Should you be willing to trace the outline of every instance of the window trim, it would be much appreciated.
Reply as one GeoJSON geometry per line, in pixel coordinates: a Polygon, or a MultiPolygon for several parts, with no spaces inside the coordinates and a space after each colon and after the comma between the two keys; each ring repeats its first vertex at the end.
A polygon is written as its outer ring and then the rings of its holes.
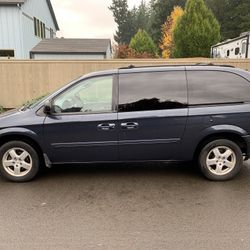
{"type": "Polygon", "coordinates": [[[115,74],[99,75],[93,76],[86,78],[80,80],[75,83],[62,91],[62,92],[59,93],[50,100],[52,106],[54,101],[59,95],[60,95],[79,84],[83,81],[86,81],[90,79],[105,77],[113,76],[113,82],[112,101],[112,109],[111,111],[93,112],[76,112],[58,113],[51,113],[50,116],[54,116],[79,115],[91,115],[104,114],[108,114],[117,113],[117,109],[118,89],[118,84],[117,80],[118,78],[118,74],[114,73],[115,74]]]}
{"type": "Polygon", "coordinates": [[[220,103],[215,103],[199,104],[190,104],[189,103],[188,108],[205,107],[210,107],[219,106],[223,106],[240,105],[250,103],[250,102],[246,101],[241,101],[243,102],[237,101],[232,102],[234,101],[230,102],[220,103]]]}

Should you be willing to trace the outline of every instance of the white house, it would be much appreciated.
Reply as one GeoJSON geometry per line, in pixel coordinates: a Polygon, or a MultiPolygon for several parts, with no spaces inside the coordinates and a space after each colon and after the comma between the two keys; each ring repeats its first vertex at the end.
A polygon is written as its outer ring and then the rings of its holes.
{"type": "Polygon", "coordinates": [[[213,58],[222,58],[239,59],[250,58],[250,32],[244,32],[246,33],[242,33],[239,37],[232,39],[230,39],[212,46],[211,50],[211,54],[213,58]]]}
{"type": "Polygon", "coordinates": [[[32,49],[30,55],[32,59],[41,59],[39,60],[48,59],[62,60],[93,59],[99,60],[108,59],[112,59],[112,54],[111,39],[68,39],[62,38],[60,39],[44,39],[37,45],[32,49]]]}
{"type": "Polygon", "coordinates": [[[31,49],[40,42],[44,38],[56,38],[56,33],[59,29],[57,21],[50,0],[0,0],[0,59],[6,58],[25,59],[29,59],[31,49]]]}

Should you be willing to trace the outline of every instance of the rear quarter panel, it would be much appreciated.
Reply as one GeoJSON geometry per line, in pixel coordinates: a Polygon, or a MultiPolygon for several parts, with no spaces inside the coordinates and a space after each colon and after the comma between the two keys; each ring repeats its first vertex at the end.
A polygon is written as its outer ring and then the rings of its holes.
{"type": "Polygon", "coordinates": [[[192,160],[197,146],[204,138],[210,135],[215,135],[221,133],[231,133],[236,134],[241,136],[245,136],[249,135],[250,131],[250,104],[238,104],[236,105],[221,105],[214,107],[210,106],[202,107],[195,107],[189,108],[189,113],[187,121],[187,125],[185,133],[183,139],[181,149],[182,153],[183,152],[181,160],[192,160]]]}

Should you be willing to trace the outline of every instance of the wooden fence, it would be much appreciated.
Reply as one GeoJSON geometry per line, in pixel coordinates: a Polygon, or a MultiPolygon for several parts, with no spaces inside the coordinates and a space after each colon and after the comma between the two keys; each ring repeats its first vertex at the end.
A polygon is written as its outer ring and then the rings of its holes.
{"type": "Polygon", "coordinates": [[[27,101],[45,94],[49,93],[62,86],[71,80],[90,72],[123,67],[133,64],[134,65],[160,65],[165,64],[169,65],[182,64],[210,63],[228,65],[232,65],[244,69],[250,70],[250,60],[218,60],[199,58],[193,59],[150,60],[110,60],[96,61],[92,60],[78,61],[41,61],[31,60],[27,61],[19,60],[12,60],[0,61],[0,106],[7,108],[17,107],[23,104],[27,101]]]}

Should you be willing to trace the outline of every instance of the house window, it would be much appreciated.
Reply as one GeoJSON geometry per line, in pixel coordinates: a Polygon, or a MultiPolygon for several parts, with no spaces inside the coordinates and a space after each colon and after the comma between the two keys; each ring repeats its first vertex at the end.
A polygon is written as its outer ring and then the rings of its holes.
{"type": "Polygon", "coordinates": [[[239,55],[240,51],[240,48],[238,47],[236,48],[235,49],[235,55],[239,55]]]}
{"type": "Polygon", "coordinates": [[[227,50],[227,57],[231,56],[230,55],[230,50],[227,50]]]}
{"type": "Polygon", "coordinates": [[[15,55],[14,50],[0,50],[0,57],[10,58],[13,57],[11,58],[15,57],[15,55]]]}
{"type": "Polygon", "coordinates": [[[37,36],[40,37],[40,28],[39,21],[40,20],[36,19],[37,32],[37,36]]]}
{"type": "Polygon", "coordinates": [[[247,44],[248,43],[244,42],[242,44],[242,54],[245,54],[246,52],[247,44]]]}
{"type": "Polygon", "coordinates": [[[54,38],[54,33],[53,29],[50,28],[50,38],[54,38]]]}
{"type": "Polygon", "coordinates": [[[35,36],[36,36],[43,39],[44,38],[46,38],[45,24],[36,18],[34,16],[34,30],[35,36]]]}
{"type": "Polygon", "coordinates": [[[37,20],[34,16],[34,28],[35,36],[39,35],[38,34],[36,20],[37,20]]]}

